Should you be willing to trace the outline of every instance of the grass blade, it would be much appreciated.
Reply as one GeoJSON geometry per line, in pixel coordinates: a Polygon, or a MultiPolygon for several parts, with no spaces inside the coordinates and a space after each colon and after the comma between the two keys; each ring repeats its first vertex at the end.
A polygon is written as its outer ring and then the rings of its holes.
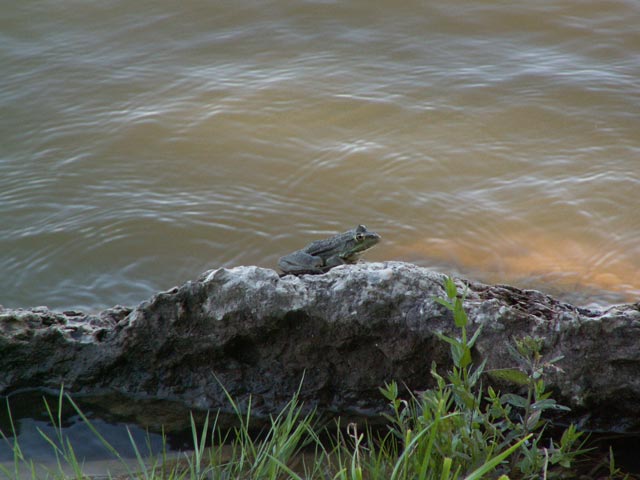
{"type": "Polygon", "coordinates": [[[466,477],[465,476],[465,480],[481,480],[484,474],[485,474],[492,470],[501,462],[514,452],[526,441],[533,435],[530,434],[525,437],[509,448],[495,457],[490,460],[466,477]]]}

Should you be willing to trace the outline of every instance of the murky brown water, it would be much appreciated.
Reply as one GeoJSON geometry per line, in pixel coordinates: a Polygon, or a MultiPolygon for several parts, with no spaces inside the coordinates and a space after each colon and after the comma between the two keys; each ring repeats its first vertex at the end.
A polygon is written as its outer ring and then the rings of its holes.
{"type": "Polygon", "coordinates": [[[407,260],[483,280],[543,289],[580,303],[629,301],[640,297],[640,3],[617,0],[500,3],[469,1],[400,2],[330,1],[215,2],[35,1],[6,3],[0,21],[0,305],[98,309],[118,303],[131,305],[213,267],[251,263],[273,268],[278,257],[316,239],[363,223],[382,234],[385,241],[366,256],[368,260],[407,260]]]}

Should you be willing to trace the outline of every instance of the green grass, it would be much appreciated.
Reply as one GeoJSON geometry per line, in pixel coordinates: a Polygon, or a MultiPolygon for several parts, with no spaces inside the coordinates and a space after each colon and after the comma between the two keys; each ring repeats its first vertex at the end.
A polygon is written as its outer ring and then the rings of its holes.
{"type": "MultiPolygon", "coordinates": [[[[122,467],[126,478],[152,480],[318,479],[325,480],[447,480],[575,478],[576,463],[585,455],[583,436],[572,424],[556,439],[544,434],[549,424],[543,415],[549,411],[566,409],[551,399],[543,380],[544,372],[560,359],[544,359],[542,340],[527,337],[513,341],[514,368],[486,373],[484,363],[474,366],[471,349],[481,333],[481,328],[468,336],[468,320],[463,307],[464,295],[459,295],[453,281],[446,282],[447,298],[438,301],[452,313],[459,337],[439,336],[450,345],[453,367],[447,374],[439,373],[435,364],[430,368],[437,387],[421,393],[403,391],[393,381],[379,390],[389,404],[385,429],[351,424],[321,425],[315,412],[305,413],[296,394],[278,415],[271,417],[269,426],[258,435],[253,435],[251,401],[244,412],[226,390],[227,398],[237,418],[237,426],[231,430],[218,429],[218,416],[208,417],[198,426],[191,416],[192,450],[178,459],[168,457],[165,447],[159,455],[150,456],[150,447],[141,448],[128,433],[136,458],[133,464],[122,457],[117,448],[106,441],[69,395],[60,390],[57,408],[44,404],[56,432],[53,438],[39,431],[55,454],[55,466],[46,469],[25,456],[14,436],[0,432],[0,439],[14,452],[11,466],[0,466],[0,474],[10,479],[85,479],[85,468],[62,429],[62,404],[68,402],[122,467]],[[481,385],[487,374],[514,384],[514,392],[503,394],[481,385]]],[[[625,478],[616,467],[611,454],[607,472],[599,473],[600,478],[625,478]]],[[[16,431],[9,410],[11,429],[16,431]]]]}

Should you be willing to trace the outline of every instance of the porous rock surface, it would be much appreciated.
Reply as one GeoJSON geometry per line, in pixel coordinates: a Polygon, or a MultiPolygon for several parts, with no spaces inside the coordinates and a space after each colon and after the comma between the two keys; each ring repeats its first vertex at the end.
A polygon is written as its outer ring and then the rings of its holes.
{"type": "MultiPolygon", "coordinates": [[[[253,411],[258,415],[277,412],[299,388],[304,404],[338,414],[375,415],[386,408],[378,387],[393,379],[416,391],[431,387],[434,383],[429,371],[434,360],[443,374],[450,366],[449,348],[435,333],[456,334],[451,314],[434,299],[445,296],[443,274],[399,261],[340,266],[323,275],[279,276],[275,271],[252,266],[208,271],[197,280],[155,296],[134,308],[116,307],[91,316],[80,312],[53,312],[43,307],[27,310],[0,309],[0,396],[24,388],[58,388],[63,382],[67,391],[82,393],[115,392],[135,397],[177,400],[192,408],[230,409],[221,384],[243,406],[251,394],[253,411]]],[[[467,289],[465,307],[471,322],[470,331],[485,324],[474,351],[475,362],[487,359],[487,369],[515,366],[506,346],[513,339],[532,334],[545,340],[544,357],[565,356],[545,378],[559,399],[572,408],[572,418],[591,428],[628,430],[640,427],[640,304],[626,304],[602,310],[580,309],[535,291],[455,279],[460,292],[467,289]]]]}

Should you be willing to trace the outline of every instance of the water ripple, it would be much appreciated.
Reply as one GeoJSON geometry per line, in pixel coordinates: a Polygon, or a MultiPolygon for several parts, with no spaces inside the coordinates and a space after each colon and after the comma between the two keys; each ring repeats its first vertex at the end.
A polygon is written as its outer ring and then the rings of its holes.
{"type": "Polygon", "coordinates": [[[404,259],[493,281],[510,282],[610,301],[637,297],[640,219],[635,208],[639,188],[640,114],[636,5],[629,2],[564,2],[499,6],[474,2],[382,3],[375,8],[358,0],[336,3],[201,5],[190,10],[164,0],[147,6],[114,0],[99,4],[53,5],[46,16],[36,15],[36,7],[21,1],[3,10],[0,99],[4,114],[0,120],[0,267],[5,272],[0,303],[17,306],[47,303],[53,306],[96,308],[114,303],[135,303],[157,290],[194,277],[204,269],[243,263],[273,267],[278,257],[317,238],[364,223],[383,234],[384,242],[366,255],[371,260],[404,259]]]}

